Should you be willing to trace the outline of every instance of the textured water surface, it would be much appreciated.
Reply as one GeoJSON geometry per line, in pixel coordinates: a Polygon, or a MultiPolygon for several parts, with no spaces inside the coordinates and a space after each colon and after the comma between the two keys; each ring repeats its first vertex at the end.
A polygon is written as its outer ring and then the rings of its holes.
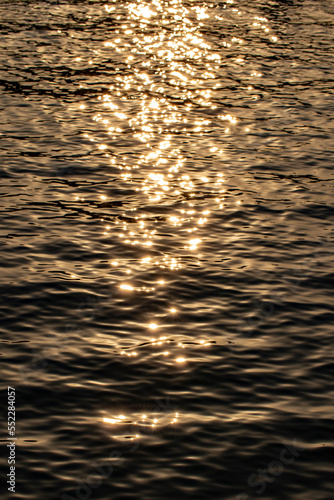
{"type": "MultiPolygon", "coordinates": [[[[0,1],[1,175],[1,304],[2,419],[5,423],[7,385],[17,388],[17,482],[15,495],[6,490],[7,458],[2,461],[1,498],[27,500],[105,499],[283,500],[332,500],[334,496],[333,464],[333,229],[334,3],[325,0],[285,1],[274,0],[213,2],[173,0],[102,2],[0,1]]],[[[4,451],[7,437],[6,423],[1,436],[4,451]]]]}

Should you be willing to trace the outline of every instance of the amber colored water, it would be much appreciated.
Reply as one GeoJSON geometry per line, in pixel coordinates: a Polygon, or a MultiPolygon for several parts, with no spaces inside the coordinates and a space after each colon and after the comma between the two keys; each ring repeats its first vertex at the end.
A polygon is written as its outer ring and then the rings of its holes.
{"type": "Polygon", "coordinates": [[[102,1],[0,1],[1,175],[1,348],[1,498],[25,500],[168,500],[330,500],[334,499],[333,462],[333,292],[334,276],[333,253],[334,3],[327,0],[283,1],[227,1],[171,0],[100,2],[102,1]],[[16,388],[16,493],[7,490],[7,386],[16,388]]]}

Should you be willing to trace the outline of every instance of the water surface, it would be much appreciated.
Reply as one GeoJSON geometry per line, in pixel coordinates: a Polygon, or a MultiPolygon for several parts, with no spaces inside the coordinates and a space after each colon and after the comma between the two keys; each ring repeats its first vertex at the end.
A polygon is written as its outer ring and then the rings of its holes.
{"type": "MultiPolygon", "coordinates": [[[[1,197],[2,327],[1,348],[3,401],[9,384],[17,390],[17,491],[14,497],[2,483],[3,499],[41,500],[67,498],[237,500],[261,499],[328,500],[333,498],[332,458],[333,454],[333,209],[333,3],[325,1],[155,1],[1,2],[1,197]]],[[[9,468],[4,460],[3,479],[9,468]]]]}

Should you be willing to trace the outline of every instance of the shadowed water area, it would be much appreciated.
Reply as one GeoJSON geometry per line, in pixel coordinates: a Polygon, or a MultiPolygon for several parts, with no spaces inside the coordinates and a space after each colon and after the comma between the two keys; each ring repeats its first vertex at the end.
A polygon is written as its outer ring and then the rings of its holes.
{"type": "Polygon", "coordinates": [[[1,276],[1,445],[3,452],[0,493],[3,500],[88,500],[184,500],[332,500],[334,496],[333,463],[333,295],[334,273],[333,256],[334,2],[322,0],[199,1],[169,0],[107,2],[102,1],[0,1],[0,36],[1,276]],[[16,388],[16,493],[7,490],[7,385],[16,388]]]}

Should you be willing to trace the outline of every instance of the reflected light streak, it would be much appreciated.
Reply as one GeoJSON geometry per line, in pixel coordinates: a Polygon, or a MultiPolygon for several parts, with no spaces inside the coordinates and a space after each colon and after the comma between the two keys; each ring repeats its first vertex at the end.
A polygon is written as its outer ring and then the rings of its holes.
{"type": "MultiPolygon", "coordinates": [[[[98,97],[88,133],[83,134],[86,142],[94,148],[94,154],[107,162],[107,175],[119,182],[119,190],[128,193],[119,201],[117,189],[114,196],[104,187],[98,204],[80,196],[73,203],[77,208],[85,204],[97,211],[98,221],[104,221],[103,240],[106,247],[109,239],[114,246],[109,268],[111,276],[132,282],[117,284],[123,292],[121,300],[130,301],[140,294],[163,297],[164,285],[166,290],[178,272],[190,263],[200,265],[196,249],[211,236],[208,222],[228,205],[238,211],[242,202],[221,187],[225,180],[223,171],[232,133],[248,133],[254,125],[243,122],[242,112],[236,106],[229,114],[222,105],[226,73],[236,67],[237,75],[243,74],[242,92],[247,100],[257,99],[256,86],[262,76],[259,67],[247,65],[247,40],[227,33],[219,48],[213,45],[204,28],[213,22],[222,23],[224,19],[211,4],[195,5],[191,2],[153,0],[152,2],[135,1],[117,6],[105,5],[105,10],[118,29],[100,44],[103,55],[114,61],[115,73],[113,80],[98,97]],[[202,154],[200,161],[192,155],[193,147],[202,154]],[[157,273],[151,272],[158,266],[157,273]]],[[[192,341],[191,347],[183,338],[181,343],[166,337],[147,339],[145,346],[133,340],[131,348],[124,348],[121,352],[124,362],[137,363],[146,356],[151,356],[166,364],[181,364],[187,361],[181,354],[195,348],[200,349],[212,345],[212,341],[203,339],[192,341]]],[[[233,0],[226,0],[223,11],[235,19],[235,26],[239,27],[248,22],[247,28],[276,43],[277,37],[271,35],[268,20],[260,16],[252,16],[247,20],[239,9],[232,7],[233,0]]],[[[89,63],[96,64],[95,55],[84,54],[76,59],[75,67],[89,63]]],[[[177,310],[166,303],[163,310],[170,320],[177,310]]],[[[147,318],[140,323],[148,330],[156,330],[162,326],[155,323],[146,324],[147,318]]],[[[86,102],[80,105],[80,116],[88,115],[90,107],[86,102]]],[[[122,422],[125,416],[118,416],[104,421],[113,424],[122,422]]],[[[149,318],[157,318],[167,329],[166,321],[153,313],[149,318]]],[[[150,425],[156,425],[159,421],[153,420],[150,425]]]]}

